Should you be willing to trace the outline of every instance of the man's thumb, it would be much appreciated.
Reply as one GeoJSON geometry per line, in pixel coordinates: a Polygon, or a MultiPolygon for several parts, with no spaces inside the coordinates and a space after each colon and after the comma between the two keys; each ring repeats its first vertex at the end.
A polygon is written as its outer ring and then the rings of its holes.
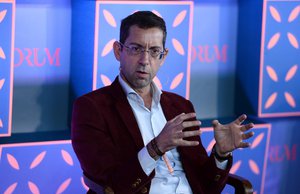
{"type": "Polygon", "coordinates": [[[217,120],[213,120],[212,123],[213,127],[217,127],[218,124],[219,126],[219,121],[217,120]]]}

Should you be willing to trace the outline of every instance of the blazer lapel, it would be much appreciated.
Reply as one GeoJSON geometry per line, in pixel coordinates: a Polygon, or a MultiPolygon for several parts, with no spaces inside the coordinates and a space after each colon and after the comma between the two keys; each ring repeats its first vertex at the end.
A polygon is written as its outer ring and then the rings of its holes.
{"type": "MultiPolygon", "coordinates": [[[[172,119],[183,112],[180,112],[184,110],[180,109],[179,109],[172,103],[173,101],[170,97],[169,95],[163,95],[162,93],[161,100],[161,105],[167,121],[171,120],[172,119]]],[[[196,150],[195,153],[199,152],[199,146],[188,147],[182,146],[178,146],[177,149],[181,157],[190,154],[191,150],[196,150]]],[[[199,141],[199,138],[201,137],[190,137],[185,139],[193,141],[199,141]]],[[[186,162],[183,162],[183,166],[185,163],[186,162]]]]}
{"type": "Polygon", "coordinates": [[[115,104],[116,108],[118,111],[118,113],[122,119],[122,120],[125,124],[133,139],[139,150],[140,149],[144,147],[144,145],[141,133],[136,120],[133,112],[125,94],[120,84],[119,85],[118,76],[114,81],[111,86],[112,90],[112,94],[116,102],[115,104]]]}
{"type": "Polygon", "coordinates": [[[179,114],[177,109],[176,109],[174,105],[172,105],[172,100],[167,97],[167,96],[163,94],[165,93],[162,93],[161,98],[161,104],[163,111],[163,112],[165,116],[167,121],[171,120],[172,119],[179,114]]]}

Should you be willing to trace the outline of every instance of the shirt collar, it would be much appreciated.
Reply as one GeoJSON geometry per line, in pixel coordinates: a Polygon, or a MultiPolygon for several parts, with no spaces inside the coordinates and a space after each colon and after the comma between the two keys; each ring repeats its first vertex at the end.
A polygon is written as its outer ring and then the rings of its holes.
{"type": "MultiPolygon", "coordinates": [[[[140,97],[141,99],[140,95],[133,90],[123,79],[120,74],[118,77],[119,82],[125,93],[128,98],[131,94],[132,94],[140,97]]],[[[157,104],[161,101],[160,100],[162,92],[156,85],[152,80],[151,85],[151,89],[153,97],[154,103],[157,104]]]]}

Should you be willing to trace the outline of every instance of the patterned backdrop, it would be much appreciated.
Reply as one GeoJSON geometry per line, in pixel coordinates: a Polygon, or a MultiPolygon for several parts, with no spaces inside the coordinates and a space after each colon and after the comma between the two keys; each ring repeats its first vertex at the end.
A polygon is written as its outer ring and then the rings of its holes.
{"type": "Polygon", "coordinates": [[[15,19],[14,15],[15,11],[15,1],[3,1],[5,2],[0,1],[0,50],[0,105],[0,136],[9,136],[11,133],[11,123],[12,109],[13,77],[13,63],[14,29],[14,23],[15,19]]]}
{"type": "MultiPolygon", "coordinates": [[[[206,123],[215,118],[227,120],[245,112],[256,125],[254,129],[255,135],[250,141],[251,145],[249,149],[235,151],[233,165],[230,172],[245,177],[252,182],[255,193],[300,193],[297,178],[300,172],[299,163],[299,127],[300,77],[299,73],[300,55],[299,45],[300,35],[300,0],[262,0],[240,1],[236,0],[170,1],[124,1],[46,0],[42,2],[37,0],[0,0],[0,137],[0,179],[0,193],[85,193],[88,188],[83,182],[81,169],[70,142],[70,116],[74,99],[85,93],[110,84],[118,73],[119,65],[114,58],[112,50],[113,41],[118,40],[120,20],[129,14],[139,10],[149,10],[166,19],[168,34],[166,45],[170,51],[167,59],[154,81],[161,89],[177,93],[191,100],[195,106],[199,119],[206,123]]],[[[202,142],[209,154],[214,142],[212,127],[203,125],[202,142]]],[[[233,193],[232,188],[226,187],[223,193],[233,193]]]]}

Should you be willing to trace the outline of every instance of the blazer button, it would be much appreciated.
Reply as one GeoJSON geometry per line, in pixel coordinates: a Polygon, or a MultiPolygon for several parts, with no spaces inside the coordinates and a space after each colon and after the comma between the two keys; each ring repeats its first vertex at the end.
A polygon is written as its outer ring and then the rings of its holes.
{"type": "Polygon", "coordinates": [[[148,192],[148,189],[145,187],[144,186],[141,190],[141,193],[144,194],[148,192]]]}
{"type": "Polygon", "coordinates": [[[219,181],[221,177],[221,175],[216,175],[214,180],[217,181],[219,181]]]}
{"type": "Polygon", "coordinates": [[[135,184],[134,182],[131,186],[133,187],[131,188],[136,188],[137,186],[136,182],[135,184]]]}
{"type": "Polygon", "coordinates": [[[139,185],[139,182],[137,182],[133,183],[137,186],[139,185]]]}

